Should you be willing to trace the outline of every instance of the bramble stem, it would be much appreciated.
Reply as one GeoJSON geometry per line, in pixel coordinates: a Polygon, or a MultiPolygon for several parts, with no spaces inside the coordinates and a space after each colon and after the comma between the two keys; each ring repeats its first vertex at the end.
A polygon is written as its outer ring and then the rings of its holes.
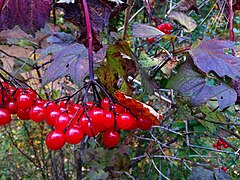
{"type": "Polygon", "coordinates": [[[92,33],[91,24],[87,2],[86,0],[82,0],[84,9],[85,19],[87,31],[88,43],[88,53],[89,63],[89,67],[90,81],[93,81],[94,79],[93,62],[93,47],[92,43],[93,43],[92,33]]]}

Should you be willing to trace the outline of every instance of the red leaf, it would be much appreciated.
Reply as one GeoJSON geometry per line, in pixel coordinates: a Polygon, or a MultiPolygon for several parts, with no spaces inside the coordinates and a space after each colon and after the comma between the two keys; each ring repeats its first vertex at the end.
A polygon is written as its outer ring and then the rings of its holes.
{"type": "Polygon", "coordinates": [[[17,25],[24,31],[27,33],[31,33],[32,34],[34,33],[41,28],[44,27],[46,20],[48,20],[50,16],[51,2],[51,0],[20,0],[22,1],[10,0],[6,1],[4,0],[0,0],[0,31],[3,30],[11,29],[17,25]]]}

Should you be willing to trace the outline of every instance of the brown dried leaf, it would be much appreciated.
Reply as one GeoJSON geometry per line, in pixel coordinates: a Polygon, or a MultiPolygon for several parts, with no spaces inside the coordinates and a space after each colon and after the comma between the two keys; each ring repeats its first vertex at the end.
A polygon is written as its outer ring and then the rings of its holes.
{"type": "Polygon", "coordinates": [[[178,7],[179,10],[182,11],[194,10],[196,13],[197,14],[199,14],[199,10],[196,3],[196,0],[181,0],[178,7]]]}

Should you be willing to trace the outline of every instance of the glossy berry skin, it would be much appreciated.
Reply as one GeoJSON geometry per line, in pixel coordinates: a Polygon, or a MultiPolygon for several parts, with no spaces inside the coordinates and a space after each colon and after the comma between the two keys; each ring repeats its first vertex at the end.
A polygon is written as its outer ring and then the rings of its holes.
{"type": "Polygon", "coordinates": [[[18,115],[19,119],[24,120],[28,120],[31,118],[29,116],[30,108],[26,109],[18,108],[17,111],[17,117],[18,115]]]}
{"type": "Polygon", "coordinates": [[[66,142],[70,144],[79,144],[77,143],[81,142],[82,138],[83,138],[84,134],[83,130],[80,128],[74,127],[70,127],[66,132],[66,142]]]}
{"type": "Polygon", "coordinates": [[[105,115],[103,109],[95,107],[93,109],[89,111],[89,115],[92,120],[92,126],[97,127],[98,127],[99,131],[103,131],[105,130],[103,122],[105,117],[105,115]]]}
{"type": "Polygon", "coordinates": [[[213,147],[216,148],[217,148],[218,145],[217,144],[213,144],[213,147]]]}
{"type": "Polygon", "coordinates": [[[216,149],[219,150],[221,150],[221,146],[218,145],[216,149]]]}
{"type": "Polygon", "coordinates": [[[0,108],[0,126],[6,125],[7,124],[11,121],[11,117],[9,111],[7,110],[8,109],[0,108]]]}
{"type": "Polygon", "coordinates": [[[158,29],[163,32],[165,28],[165,25],[164,24],[160,24],[157,26],[157,30],[158,29]]]}
{"type": "Polygon", "coordinates": [[[221,168],[223,171],[227,171],[227,168],[224,166],[223,166],[221,168]]]}
{"type": "Polygon", "coordinates": [[[46,144],[49,149],[53,150],[57,150],[61,149],[64,145],[66,140],[65,135],[63,132],[55,130],[55,131],[50,132],[47,136],[46,139],[46,144]]]}
{"type": "Polygon", "coordinates": [[[139,129],[144,130],[150,130],[152,126],[153,125],[152,120],[149,119],[145,117],[141,117],[139,118],[138,119],[137,124],[139,129]]]}
{"type": "Polygon", "coordinates": [[[170,31],[170,29],[171,31],[173,27],[171,23],[165,23],[164,25],[165,29],[170,31]]]}
{"type": "Polygon", "coordinates": [[[117,116],[117,124],[120,128],[124,130],[128,130],[134,123],[135,119],[128,113],[121,113],[121,114],[117,116]]]}
{"type": "Polygon", "coordinates": [[[92,137],[96,135],[100,132],[97,126],[95,126],[92,124],[91,124],[89,120],[86,116],[87,115],[84,115],[80,118],[79,123],[80,125],[81,123],[84,132],[90,137],[92,137]]]}
{"type": "Polygon", "coordinates": [[[147,41],[150,43],[154,43],[155,39],[153,38],[147,38],[147,41]]]}
{"type": "Polygon", "coordinates": [[[21,93],[17,98],[17,104],[18,108],[25,109],[26,109],[32,106],[34,102],[34,100],[31,94],[21,93]]]}
{"type": "Polygon", "coordinates": [[[113,130],[109,130],[105,132],[103,136],[103,141],[104,145],[108,148],[112,148],[116,147],[119,142],[120,138],[120,136],[118,132],[116,131],[114,132],[113,130]]]}
{"type": "Polygon", "coordinates": [[[109,99],[107,98],[103,98],[101,102],[101,107],[104,109],[109,109],[109,99]]]}
{"type": "Polygon", "coordinates": [[[110,111],[106,110],[104,110],[105,117],[103,122],[104,126],[106,129],[114,126],[114,113],[110,111]]]}
{"type": "Polygon", "coordinates": [[[51,126],[54,126],[57,118],[63,113],[59,110],[61,109],[54,109],[56,110],[52,110],[49,114],[46,114],[46,123],[51,126]]]}
{"type": "Polygon", "coordinates": [[[9,112],[11,114],[16,114],[17,112],[17,107],[18,109],[17,104],[15,101],[8,101],[8,103],[7,101],[5,105],[6,107],[6,108],[9,112]]]}
{"type": "Polygon", "coordinates": [[[56,129],[56,130],[63,131],[66,127],[70,121],[71,119],[67,113],[62,113],[58,118],[57,117],[54,125],[56,129]]]}
{"type": "Polygon", "coordinates": [[[229,147],[228,144],[224,143],[223,146],[224,148],[228,148],[229,147]]]}
{"type": "Polygon", "coordinates": [[[30,119],[31,119],[36,122],[41,122],[45,119],[46,115],[46,109],[44,108],[44,104],[40,105],[36,105],[32,107],[29,113],[29,115],[30,119]]]}
{"type": "Polygon", "coordinates": [[[222,141],[219,139],[217,143],[218,145],[219,146],[223,145],[223,141],[222,141]]]}

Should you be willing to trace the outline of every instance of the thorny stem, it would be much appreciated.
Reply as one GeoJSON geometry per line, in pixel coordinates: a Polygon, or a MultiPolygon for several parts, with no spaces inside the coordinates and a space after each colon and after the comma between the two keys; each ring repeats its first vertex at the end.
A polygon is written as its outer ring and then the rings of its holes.
{"type": "MultiPolygon", "coordinates": [[[[233,12],[232,3],[233,1],[232,0],[228,0],[229,12],[229,29],[230,37],[230,41],[233,41],[234,43],[234,39],[233,24],[233,12]]],[[[234,57],[235,52],[234,54],[234,49],[232,49],[232,54],[234,57]]]]}
{"type": "Polygon", "coordinates": [[[93,48],[92,41],[93,43],[92,33],[90,17],[88,7],[87,2],[86,0],[82,0],[83,4],[85,17],[86,25],[88,40],[88,53],[89,63],[89,67],[90,81],[93,81],[94,79],[93,61],[93,48]]]}

